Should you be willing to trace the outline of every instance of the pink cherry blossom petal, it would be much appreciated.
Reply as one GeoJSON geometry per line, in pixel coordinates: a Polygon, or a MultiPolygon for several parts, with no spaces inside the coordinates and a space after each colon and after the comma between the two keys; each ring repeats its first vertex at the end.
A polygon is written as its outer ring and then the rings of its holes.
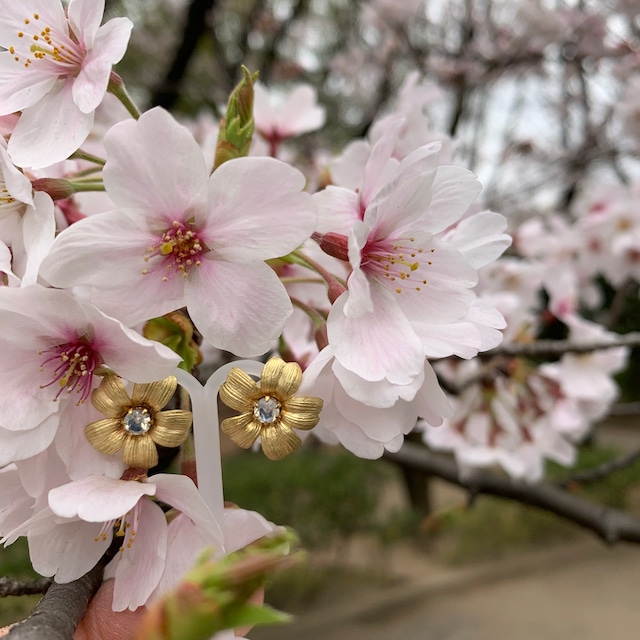
{"type": "Polygon", "coordinates": [[[112,65],[118,62],[123,56],[126,50],[132,28],[132,22],[125,18],[114,18],[98,30],[95,40],[95,51],[90,51],[87,55],[73,87],[74,102],[83,113],[88,113],[96,109],[101,104],[106,92],[112,65]]]}
{"type": "Polygon", "coordinates": [[[315,229],[317,222],[317,212],[311,196],[303,191],[305,179],[301,172],[272,158],[260,158],[246,157],[224,163],[211,176],[208,186],[208,202],[206,211],[196,214],[202,221],[205,242],[222,258],[243,261],[272,258],[287,254],[305,241],[315,229]]]}
{"type": "Polygon", "coordinates": [[[139,505],[139,522],[135,538],[130,547],[124,549],[110,564],[105,571],[105,575],[115,577],[112,611],[134,610],[145,604],[157,586],[163,573],[166,557],[167,535],[167,523],[162,509],[151,501],[143,498],[139,505]]]}
{"type": "Polygon", "coordinates": [[[9,141],[8,151],[14,163],[21,167],[29,167],[33,169],[47,167],[63,158],[66,158],[79,148],[89,134],[94,118],[94,113],[83,113],[76,105],[73,98],[73,78],[59,79],[44,99],[24,109],[9,141]]]}
{"type": "Polygon", "coordinates": [[[10,463],[34,457],[49,447],[55,436],[59,421],[58,415],[51,415],[41,420],[34,428],[26,430],[10,430],[0,427],[0,467],[10,463]]]}
{"type": "Polygon", "coordinates": [[[238,264],[221,260],[205,260],[200,268],[194,270],[185,287],[185,300],[193,320],[205,338],[215,347],[231,351],[240,356],[255,356],[267,352],[281,332],[285,322],[292,312],[292,305],[284,287],[273,270],[264,263],[238,264]]]}
{"type": "Polygon", "coordinates": [[[150,480],[157,488],[155,494],[157,498],[177,508],[196,525],[203,530],[208,532],[216,537],[221,546],[223,541],[221,526],[216,520],[200,495],[192,480],[188,477],[179,475],[158,474],[153,476],[150,480]]]}
{"type": "Polygon", "coordinates": [[[105,0],[70,0],[67,12],[70,25],[77,39],[82,46],[89,48],[93,46],[93,39],[99,28],[104,12],[105,4],[105,0]]]}
{"type": "Polygon", "coordinates": [[[49,493],[49,506],[56,515],[66,518],[78,517],[89,522],[103,522],[116,519],[124,515],[132,509],[144,495],[155,495],[156,489],[155,485],[116,479],[104,476],[90,476],[53,489],[49,493]]]}
{"type": "Polygon", "coordinates": [[[46,576],[56,575],[56,583],[66,583],[78,579],[94,567],[107,549],[111,541],[110,536],[103,540],[99,536],[101,525],[96,523],[88,523],[80,520],[58,523],[54,514],[49,512],[47,529],[29,534],[29,550],[32,566],[40,574],[46,576]]]}
{"type": "Polygon", "coordinates": [[[164,109],[154,108],[144,113],[137,121],[129,120],[118,123],[110,129],[104,140],[108,161],[103,174],[107,191],[114,202],[124,208],[136,208],[154,213],[157,220],[164,220],[168,228],[175,219],[183,222],[185,212],[191,209],[197,201],[199,193],[206,186],[208,174],[203,155],[191,133],[184,127],[180,125],[164,109]]]}
{"type": "Polygon", "coordinates": [[[349,318],[342,312],[347,299],[347,293],[340,296],[333,305],[327,324],[329,341],[339,362],[365,379],[374,381],[385,379],[397,384],[408,384],[421,370],[424,357],[421,343],[407,319],[392,299],[392,294],[377,286],[371,288],[373,312],[354,318],[349,318]]]}

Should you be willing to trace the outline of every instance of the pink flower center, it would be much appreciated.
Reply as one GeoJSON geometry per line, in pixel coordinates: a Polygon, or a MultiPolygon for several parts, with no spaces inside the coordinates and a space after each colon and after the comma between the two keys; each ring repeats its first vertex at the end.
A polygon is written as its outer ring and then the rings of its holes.
{"type": "MultiPolygon", "coordinates": [[[[150,246],[147,250],[148,255],[144,259],[146,263],[155,257],[161,258],[158,264],[163,266],[167,273],[162,279],[166,282],[170,276],[179,272],[183,278],[187,278],[192,268],[201,266],[201,255],[210,250],[199,238],[196,230],[191,223],[184,224],[175,220],[169,229],[164,232],[156,245],[150,246]]],[[[145,268],[142,273],[146,275],[150,270],[145,268]]]]}
{"type": "Polygon", "coordinates": [[[35,62],[39,70],[48,70],[57,75],[72,75],[79,71],[87,50],[79,44],[69,31],[60,31],[44,23],[38,13],[34,13],[26,17],[16,33],[16,37],[9,49],[15,61],[28,68],[35,62]]]}
{"type": "Polygon", "coordinates": [[[48,370],[52,378],[48,383],[40,386],[40,388],[46,388],[57,383],[60,387],[53,401],[58,399],[66,388],[70,394],[74,391],[80,395],[79,404],[85,401],[91,393],[93,384],[93,372],[102,362],[100,355],[94,351],[91,345],[81,338],[73,342],[67,343],[39,352],[40,355],[47,355],[41,365],[40,371],[48,370]]]}
{"type": "Polygon", "coordinates": [[[434,248],[425,249],[415,246],[415,237],[390,239],[386,238],[379,240],[368,240],[361,252],[361,268],[369,275],[399,294],[405,291],[421,291],[422,287],[428,283],[427,274],[428,269],[432,264],[431,257],[436,252],[434,248]]]}

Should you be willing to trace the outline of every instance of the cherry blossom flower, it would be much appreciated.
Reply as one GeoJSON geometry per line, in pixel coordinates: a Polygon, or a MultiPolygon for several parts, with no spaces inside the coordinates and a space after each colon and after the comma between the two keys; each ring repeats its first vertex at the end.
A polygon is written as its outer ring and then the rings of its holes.
{"type": "Polygon", "coordinates": [[[42,267],[42,275],[54,286],[91,285],[91,300],[106,312],[128,324],[138,323],[187,305],[192,320],[211,345],[248,357],[266,352],[279,334],[293,307],[277,274],[263,261],[288,254],[310,236],[318,218],[310,195],[302,192],[306,180],[300,172],[272,158],[241,158],[224,163],[209,177],[204,157],[190,133],[163,110],[156,107],[137,120],[116,124],[104,140],[109,157],[103,175],[109,195],[122,210],[94,215],[78,222],[60,233],[42,267]]]}
{"type": "Polygon", "coordinates": [[[133,24],[126,18],[115,18],[101,27],[100,23],[104,10],[104,0],[70,0],[66,16],[62,3],[55,1],[27,0],[16,3],[12,0],[0,0],[0,8],[3,18],[0,27],[0,43],[6,50],[0,54],[0,116],[21,110],[21,115],[9,142],[9,153],[17,166],[36,168],[45,167],[66,158],[82,144],[91,129],[95,110],[105,95],[112,66],[123,57],[133,24]]]}
{"type": "MultiPolygon", "coordinates": [[[[625,368],[629,355],[629,350],[624,347],[613,347],[592,352],[576,354],[566,352],[558,362],[541,364],[540,370],[547,376],[557,382],[564,395],[574,398],[580,403],[581,414],[587,414],[591,422],[604,416],[612,403],[618,397],[618,388],[613,376],[625,368]]],[[[586,320],[576,315],[562,317],[562,321],[569,327],[569,339],[576,343],[613,342],[617,336],[600,325],[586,320]]]]}
{"type": "Polygon", "coordinates": [[[459,399],[452,401],[456,411],[451,419],[436,427],[420,422],[425,442],[434,449],[453,451],[459,466],[463,472],[474,468],[501,465],[510,476],[531,481],[540,481],[544,472],[544,460],[550,459],[569,467],[575,461],[575,441],[584,430],[584,422],[579,419],[576,404],[572,399],[562,399],[554,382],[530,369],[525,380],[508,377],[498,377],[490,389],[474,385],[463,393],[459,399]]]}
{"type": "Polygon", "coordinates": [[[0,137],[0,240],[11,249],[11,272],[21,279],[22,286],[31,285],[37,282],[39,267],[52,245],[55,234],[55,222],[53,202],[49,195],[43,192],[34,192],[30,180],[14,166],[7,152],[5,140],[0,137]]]}
{"type": "Polygon", "coordinates": [[[440,424],[443,416],[451,416],[451,407],[437,380],[431,365],[425,359],[422,373],[410,384],[402,387],[392,386],[385,382],[373,382],[357,378],[354,374],[341,372],[340,364],[335,358],[329,345],[316,357],[304,372],[301,392],[317,395],[323,400],[323,408],[318,425],[312,433],[321,440],[330,444],[340,444],[360,457],[373,459],[381,456],[386,451],[398,451],[402,445],[405,435],[413,429],[419,416],[424,417],[433,425],[440,424]],[[350,384],[346,390],[342,382],[345,378],[350,384]]]}
{"type": "Polygon", "coordinates": [[[317,96],[316,91],[311,85],[299,84],[288,94],[284,103],[279,109],[275,104],[276,100],[262,84],[258,82],[254,86],[254,118],[256,131],[266,139],[275,149],[282,140],[300,135],[321,128],[324,124],[326,117],[325,109],[317,104],[317,96]]]}
{"type": "Polygon", "coordinates": [[[278,358],[272,358],[265,365],[258,385],[245,371],[236,367],[232,368],[226,380],[220,388],[220,399],[231,408],[242,413],[238,416],[227,418],[222,422],[221,428],[239,447],[248,448],[260,437],[263,451],[268,458],[275,460],[281,459],[297,450],[302,442],[293,429],[310,430],[317,424],[323,404],[321,399],[316,397],[295,396],[302,379],[302,370],[296,362],[286,363],[278,358]]]}
{"type": "MultiPolygon", "coordinates": [[[[92,568],[108,548],[114,536],[122,540],[121,550],[105,569],[105,579],[115,577],[113,611],[132,610],[145,604],[160,582],[165,570],[167,556],[168,524],[163,510],[154,500],[159,500],[175,508],[188,519],[187,538],[194,539],[190,529],[195,528],[202,544],[199,549],[209,546],[224,552],[224,539],[222,530],[205,504],[192,481],[187,476],[160,474],[137,480],[126,480],[94,475],[49,490],[47,508],[41,510],[11,534],[14,539],[16,535],[27,535],[33,568],[44,576],[55,576],[56,582],[65,583],[77,579],[92,568]]],[[[180,547],[172,545],[173,560],[179,564],[180,547]]],[[[191,561],[194,550],[183,547],[183,551],[191,561]]]]}
{"type": "MultiPolygon", "coordinates": [[[[427,420],[420,423],[425,443],[437,450],[453,451],[462,470],[499,465],[512,476],[536,482],[543,477],[545,460],[549,459],[567,466],[574,464],[577,443],[586,435],[595,421],[604,415],[618,393],[612,375],[624,366],[628,355],[626,349],[618,347],[587,354],[566,354],[557,362],[536,366],[522,359],[515,358],[504,362],[491,380],[469,385],[452,403],[455,409],[454,415],[440,426],[430,426],[427,420]]],[[[615,335],[576,316],[562,319],[570,326],[570,337],[574,342],[613,340],[615,335]]],[[[465,381],[477,374],[480,364],[473,362],[459,363],[455,370],[442,368],[440,372],[448,372],[458,384],[465,385],[465,381]]]]}
{"type": "Polygon", "coordinates": [[[348,289],[334,304],[327,322],[328,336],[336,357],[344,367],[371,381],[386,379],[391,383],[406,384],[422,371],[424,357],[430,353],[429,325],[445,325],[463,318],[475,298],[470,289],[478,281],[476,272],[459,251],[439,239],[437,235],[459,219],[477,195],[480,187],[471,173],[458,167],[437,167],[437,147],[422,147],[402,161],[391,179],[376,191],[361,220],[354,223],[348,241],[348,258],[353,270],[347,282],[348,289]]]}
{"type": "MultiPolygon", "coordinates": [[[[68,292],[33,285],[25,288],[0,287],[0,348],[3,354],[3,365],[0,375],[4,398],[0,412],[0,466],[35,455],[50,445],[61,421],[61,414],[88,399],[95,384],[94,370],[104,364],[131,381],[144,382],[172,373],[180,358],[165,346],[146,339],[116,320],[105,315],[93,305],[79,302],[68,292]]],[[[76,424],[71,414],[66,416],[64,423],[76,424]]],[[[90,419],[77,427],[82,429],[90,419]]]]}

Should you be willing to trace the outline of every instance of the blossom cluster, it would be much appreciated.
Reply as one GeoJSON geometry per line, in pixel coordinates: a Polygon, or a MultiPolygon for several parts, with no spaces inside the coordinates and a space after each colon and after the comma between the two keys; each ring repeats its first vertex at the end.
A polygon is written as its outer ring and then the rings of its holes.
{"type": "MultiPolygon", "coordinates": [[[[476,356],[508,341],[535,340],[546,311],[563,321],[577,341],[614,338],[580,316],[579,305],[590,300],[594,276],[602,274],[616,284],[638,276],[633,194],[614,193],[571,223],[557,216],[515,228],[514,256],[499,258],[512,243],[504,216],[480,206],[480,180],[455,160],[455,140],[435,128],[425,109],[441,99],[437,88],[410,73],[390,108],[336,156],[323,151],[299,164],[290,142],[323,126],[327,117],[312,86],[299,85],[286,95],[272,92],[245,73],[219,126],[204,118],[182,123],[161,107],[140,113],[111,67],[125,54],[132,24],[123,17],[102,24],[104,1],[72,0],[68,3],[0,0],[0,278],[0,375],[3,397],[0,413],[0,534],[6,545],[26,535],[34,569],[63,583],[74,580],[92,568],[117,539],[121,547],[104,574],[115,579],[113,610],[135,609],[170,590],[206,547],[219,557],[274,531],[274,526],[256,513],[235,509],[217,510],[203,499],[189,473],[188,446],[183,452],[181,473],[165,473],[158,448],[177,450],[190,438],[191,415],[178,388],[177,366],[189,370],[228,351],[237,358],[268,358],[259,383],[241,369],[233,369],[220,389],[220,399],[241,414],[224,420],[221,428],[242,448],[258,442],[273,460],[293,452],[309,434],[370,459],[398,450],[417,423],[430,447],[454,452],[462,468],[500,464],[512,475],[539,480],[547,457],[570,465],[578,442],[617,396],[611,376],[625,364],[626,350],[613,348],[589,356],[568,355],[544,365],[515,358],[491,359],[488,377],[476,356]],[[538,303],[543,287],[551,299],[547,310],[538,303]],[[616,261],[596,256],[611,245],[616,261]]],[[[365,16],[375,27],[392,5],[377,1],[365,16]]]]}

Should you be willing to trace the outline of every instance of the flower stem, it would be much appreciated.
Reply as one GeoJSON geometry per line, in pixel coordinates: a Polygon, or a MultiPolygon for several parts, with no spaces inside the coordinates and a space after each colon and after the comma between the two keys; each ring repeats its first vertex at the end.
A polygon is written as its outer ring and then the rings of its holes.
{"type": "Polygon", "coordinates": [[[307,277],[309,278],[299,277],[281,277],[280,279],[283,284],[295,284],[302,283],[324,284],[324,280],[320,278],[313,278],[307,277]]]}
{"type": "Polygon", "coordinates": [[[138,119],[141,115],[140,111],[129,95],[122,79],[118,74],[112,71],[109,80],[108,87],[108,91],[117,97],[133,118],[138,119]]]}
{"type": "Polygon", "coordinates": [[[102,182],[92,181],[83,182],[81,181],[72,181],[71,184],[74,192],[105,192],[106,188],[102,182]]]}
{"type": "Polygon", "coordinates": [[[103,166],[106,164],[106,160],[94,155],[84,151],[81,149],[79,149],[71,155],[69,159],[75,159],[84,160],[103,166]]]}
{"type": "Polygon", "coordinates": [[[346,285],[343,280],[332,274],[318,263],[307,256],[298,251],[294,251],[288,255],[287,258],[291,258],[291,262],[298,264],[317,272],[329,285],[337,283],[345,287],[346,285]]]}
{"type": "Polygon", "coordinates": [[[323,327],[326,323],[326,318],[317,310],[311,307],[297,298],[291,297],[291,301],[293,305],[297,307],[306,313],[312,321],[315,329],[319,329],[323,327]]]}

